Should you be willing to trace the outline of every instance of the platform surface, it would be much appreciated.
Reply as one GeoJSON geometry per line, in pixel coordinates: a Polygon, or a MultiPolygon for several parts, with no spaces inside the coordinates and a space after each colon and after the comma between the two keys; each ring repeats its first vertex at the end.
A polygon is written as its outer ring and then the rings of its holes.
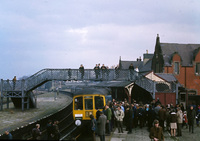
{"type": "Polygon", "coordinates": [[[31,122],[37,121],[39,119],[49,115],[63,108],[69,104],[72,100],[72,98],[66,95],[60,93],[55,100],[55,92],[38,92],[40,95],[37,96],[37,108],[26,109],[23,111],[20,109],[18,109],[14,108],[14,106],[12,102],[9,104],[9,109],[7,109],[7,105],[5,104],[4,103],[3,111],[0,111],[0,136],[2,133],[3,135],[5,130],[9,130],[10,131],[14,130],[19,127],[24,126],[30,123],[31,122]]]}

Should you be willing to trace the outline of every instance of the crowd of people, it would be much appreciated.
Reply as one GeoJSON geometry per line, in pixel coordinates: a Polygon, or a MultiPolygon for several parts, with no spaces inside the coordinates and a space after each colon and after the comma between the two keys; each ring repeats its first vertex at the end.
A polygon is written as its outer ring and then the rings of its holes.
{"type": "Polygon", "coordinates": [[[190,105],[188,109],[184,108],[183,104],[172,105],[172,103],[167,105],[162,105],[159,99],[153,101],[149,104],[144,104],[141,102],[137,103],[134,99],[132,103],[128,103],[126,99],[123,101],[116,101],[114,98],[113,101],[108,102],[104,107],[103,111],[97,110],[96,117],[96,121],[93,114],[91,117],[91,123],[92,121],[91,127],[93,134],[93,140],[95,140],[95,134],[99,136],[101,141],[105,141],[105,136],[110,134],[116,128],[118,129],[118,133],[123,133],[123,127],[126,127],[126,131],[128,131],[128,134],[132,134],[132,129],[139,127],[139,128],[148,127],[149,137],[154,140],[164,140],[163,132],[169,132],[172,138],[175,137],[182,136],[182,128],[189,128],[189,132],[194,133],[194,125],[196,120],[197,127],[199,126],[200,112],[200,106],[190,105]]]}

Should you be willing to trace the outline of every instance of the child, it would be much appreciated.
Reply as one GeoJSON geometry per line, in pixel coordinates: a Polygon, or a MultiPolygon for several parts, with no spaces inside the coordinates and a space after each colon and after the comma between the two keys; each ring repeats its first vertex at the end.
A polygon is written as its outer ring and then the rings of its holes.
{"type": "Polygon", "coordinates": [[[188,128],[188,124],[187,113],[188,112],[184,111],[183,118],[183,128],[185,124],[186,126],[186,130],[188,128]]]}

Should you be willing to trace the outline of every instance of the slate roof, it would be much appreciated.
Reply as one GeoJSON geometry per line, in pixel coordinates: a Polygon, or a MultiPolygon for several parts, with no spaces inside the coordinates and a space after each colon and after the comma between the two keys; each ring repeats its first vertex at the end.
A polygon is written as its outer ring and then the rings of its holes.
{"type": "Polygon", "coordinates": [[[156,75],[160,77],[169,82],[172,82],[177,81],[177,80],[173,74],[165,73],[155,73],[156,75]]]}
{"type": "Polygon", "coordinates": [[[142,73],[150,72],[152,70],[151,67],[152,63],[152,59],[149,59],[146,63],[140,70],[141,74],[142,73]]]}
{"type": "Polygon", "coordinates": [[[121,69],[129,69],[130,64],[132,63],[134,67],[135,69],[136,67],[137,66],[139,70],[140,72],[140,70],[143,66],[143,61],[121,61],[121,69]]]}
{"type": "Polygon", "coordinates": [[[171,66],[171,60],[173,56],[174,53],[176,52],[181,56],[182,62],[181,61],[183,67],[184,66],[192,66],[192,61],[196,53],[195,51],[200,47],[200,44],[185,44],[169,43],[160,43],[161,48],[163,56],[164,61],[164,65],[167,66],[171,66]]]}
{"type": "Polygon", "coordinates": [[[143,58],[146,59],[152,59],[154,55],[155,54],[143,54],[143,58]]]}
{"type": "Polygon", "coordinates": [[[182,85],[181,85],[173,74],[165,73],[156,73],[154,74],[161,78],[167,81],[168,82],[176,82],[177,80],[178,84],[178,87],[182,87],[182,85]]]}

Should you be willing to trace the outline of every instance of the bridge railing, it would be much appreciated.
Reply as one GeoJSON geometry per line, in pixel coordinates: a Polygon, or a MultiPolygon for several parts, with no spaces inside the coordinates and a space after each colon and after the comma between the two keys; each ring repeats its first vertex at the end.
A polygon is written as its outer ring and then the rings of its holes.
{"type": "Polygon", "coordinates": [[[121,81],[135,81],[136,77],[140,74],[138,72],[134,71],[120,69],[120,70],[111,69],[103,70],[85,69],[83,73],[80,69],[44,69],[25,79],[25,90],[28,90],[26,91],[33,89],[39,85],[47,81],[54,80],[60,80],[64,81],[71,80],[87,80],[106,81],[114,81],[112,80],[121,81]]]}
{"type": "Polygon", "coordinates": [[[176,87],[176,85],[172,83],[173,84],[161,82],[155,82],[147,78],[139,73],[135,71],[131,71],[127,69],[121,69],[117,70],[113,69],[102,70],[86,69],[83,72],[78,69],[43,69],[29,77],[24,80],[18,80],[14,82],[15,81],[9,80],[2,80],[0,90],[1,88],[1,92],[12,91],[23,91],[21,90],[29,91],[34,89],[46,82],[48,81],[55,80],[67,81],[68,80],[84,80],[105,81],[114,81],[112,80],[119,81],[133,81],[139,86],[152,93],[155,92],[175,91],[176,87]]]}
{"type": "Polygon", "coordinates": [[[3,91],[18,91],[22,90],[22,86],[23,86],[25,91],[27,91],[31,90],[48,81],[55,80],[67,81],[68,80],[85,80],[104,81],[114,81],[112,80],[119,81],[134,81],[140,86],[141,86],[146,89],[151,90],[153,85],[152,81],[141,75],[137,72],[135,71],[131,71],[127,69],[121,69],[117,70],[113,69],[102,70],[86,69],[83,72],[78,69],[44,69],[25,79],[24,82],[21,80],[17,80],[15,83],[11,80],[3,80],[1,85],[3,85],[3,91]]]}

